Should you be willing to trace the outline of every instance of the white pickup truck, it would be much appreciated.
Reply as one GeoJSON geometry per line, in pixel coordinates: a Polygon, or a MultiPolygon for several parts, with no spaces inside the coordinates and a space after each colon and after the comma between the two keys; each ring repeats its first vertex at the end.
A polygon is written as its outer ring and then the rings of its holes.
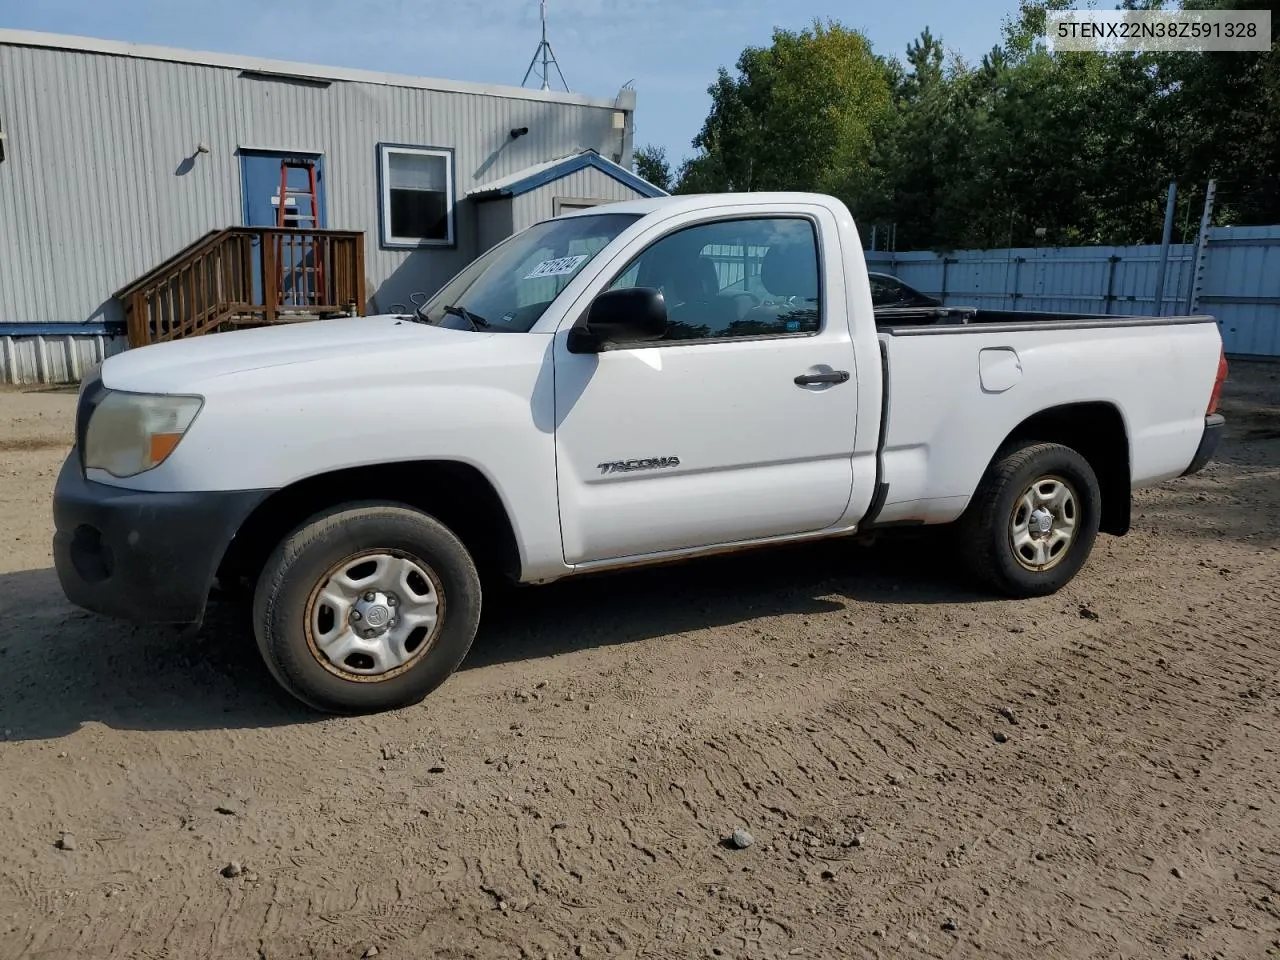
{"type": "Polygon", "coordinates": [[[201,623],[213,583],[251,587],[257,640],[268,669],[289,692],[321,711],[377,711],[420,702],[461,664],[478,628],[485,569],[528,583],[760,545],[855,534],[899,524],[954,524],[960,568],[1006,596],[1027,597],[1055,592],[1082,569],[1098,532],[1127,533],[1132,489],[1200,470],[1224,427],[1216,408],[1227,365],[1212,317],[1077,317],[968,313],[953,322],[876,321],[860,237],[848,208],[826,195],[758,193],[665,198],[595,207],[534,225],[482,254],[412,314],[370,316],[226,333],[135,349],[109,359],[81,386],[75,442],[54,491],[56,569],[67,597],[84,608],[137,621],[201,623]]]}

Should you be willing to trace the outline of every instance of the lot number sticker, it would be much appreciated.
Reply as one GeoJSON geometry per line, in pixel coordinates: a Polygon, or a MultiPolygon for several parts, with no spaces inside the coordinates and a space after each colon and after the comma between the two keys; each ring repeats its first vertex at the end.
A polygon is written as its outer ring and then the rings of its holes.
{"type": "Polygon", "coordinates": [[[586,254],[545,260],[538,264],[524,279],[533,279],[571,274],[579,266],[588,258],[586,254]]]}

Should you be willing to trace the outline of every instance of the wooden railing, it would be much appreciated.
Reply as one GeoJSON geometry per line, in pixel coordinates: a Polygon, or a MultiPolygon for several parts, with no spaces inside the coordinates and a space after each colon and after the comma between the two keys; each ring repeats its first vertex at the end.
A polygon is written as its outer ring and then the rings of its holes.
{"type": "Polygon", "coordinates": [[[263,227],[233,227],[210,233],[113,295],[124,307],[130,347],[194,336],[229,328],[316,319],[338,315],[364,315],[366,304],[364,273],[364,238],[361,232],[263,227]]]}

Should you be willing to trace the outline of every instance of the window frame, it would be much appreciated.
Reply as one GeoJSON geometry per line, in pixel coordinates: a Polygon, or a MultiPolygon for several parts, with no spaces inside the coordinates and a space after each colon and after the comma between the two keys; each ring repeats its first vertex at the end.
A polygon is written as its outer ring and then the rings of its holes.
{"type": "Polygon", "coordinates": [[[376,145],[376,161],[378,192],[378,235],[380,248],[390,250],[440,249],[456,249],[458,245],[456,229],[457,198],[455,152],[454,148],[400,143],[380,142],[376,145]],[[391,233],[390,174],[390,159],[393,154],[440,157],[446,162],[446,240],[397,237],[391,233]]]}
{"type": "Polygon", "coordinates": [[[809,224],[812,232],[818,277],[818,326],[814,330],[671,340],[611,342],[601,346],[602,351],[660,348],[694,345],[732,343],[818,337],[827,331],[828,317],[828,304],[823,235],[816,215],[806,212],[779,212],[714,215],[683,223],[653,239],[609,278],[596,296],[610,289],[623,276],[652,248],[670,237],[687,230],[722,223],[735,223],[747,221],[804,220],[809,224]]]}

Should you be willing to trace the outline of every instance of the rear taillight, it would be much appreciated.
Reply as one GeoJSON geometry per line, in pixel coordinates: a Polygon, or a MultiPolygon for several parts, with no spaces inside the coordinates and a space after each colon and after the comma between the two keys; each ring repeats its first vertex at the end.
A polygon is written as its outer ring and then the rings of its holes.
{"type": "Polygon", "coordinates": [[[1228,365],[1224,348],[1220,352],[1220,359],[1214,385],[1206,412],[1206,417],[1215,414],[1218,408],[1224,384],[1228,375],[1228,365]]]}

